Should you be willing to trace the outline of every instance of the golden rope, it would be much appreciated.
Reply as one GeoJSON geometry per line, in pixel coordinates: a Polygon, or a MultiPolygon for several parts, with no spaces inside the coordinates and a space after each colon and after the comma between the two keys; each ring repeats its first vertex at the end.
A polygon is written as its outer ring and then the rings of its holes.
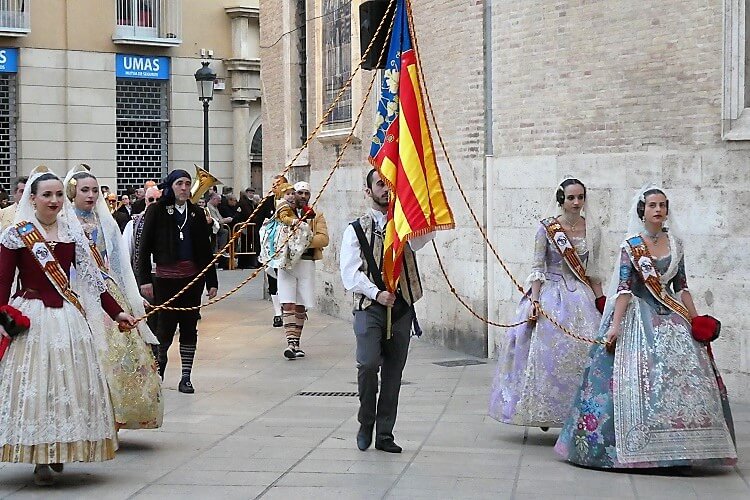
{"type": "MultiPolygon", "coordinates": [[[[174,311],[193,311],[220,302],[236,292],[250,281],[258,276],[266,268],[265,264],[257,269],[253,273],[232,289],[221,296],[216,297],[201,305],[189,307],[173,307],[169,305],[182,295],[199,281],[218,260],[221,256],[241,235],[242,230],[246,228],[258,212],[266,199],[274,195],[272,188],[247,219],[247,220],[235,227],[231,237],[222,249],[218,251],[209,264],[182,289],[175,295],[162,304],[154,306],[143,316],[136,319],[136,323],[141,321],[161,310],[174,311]]],[[[387,14],[381,21],[376,30],[371,41],[351,75],[314,129],[307,138],[297,153],[282,171],[280,175],[285,175],[320,130],[342,96],[351,83],[369,54],[379,33],[382,29],[388,16],[387,14]]],[[[351,142],[355,130],[366,106],[378,72],[373,72],[373,76],[356,118],[342,148],[321,189],[316,196],[312,204],[313,210],[332,178],[333,174],[339,167],[344,153],[351,142]]],[[[287,238],[271,257],[275,257],[298,229],[296,226],[290,233],[287,238]]],[[[387,12],[395,7],[395,0],[390,0],[387,12]]],[[[384,44],[379,55],[380,61],[388,44],[384,44]]],[[[393,27],[393,19],[386,35],[387,38],[393,27]]]]}
{"type": "MultiPolygon", "coordinates": [[[[522,286],[510,271],[505,263],[488,237],[484,228],[480,222],[469,202],[455,171],[440,130],[428,90],[419,55],[419,48],[410,0],[406,0],[407,13],[409,29],[416,57],[415,57],[421,87],[426,100],[439,142],[450,171],[465,204],[474,222],[482,235],[483,239],[494,255],[507,276],[521,293],[525,293],[522,286]]],[[[606,344],[603,340],[586,338],[572,332],[557,321],[540,306],[538,312],[567,335],[578,340],[595,344],[606,344]]],[[[468,307],[457,293],[444,272],[444,276],[447,280],[453,294],[475,317],[490,325],[501,326],[484,317],[482,317],[468,307]]],[[[439,253],[433,242],[434,249],[440,263],[439,253]]]]}
{"type": "Polygon", "coordinates": [[[478,313],[460,296],[458,294],[448,276],[434,240],[432,240],[432,245],[435,252],[438,264],[443,275],[450,288],[450,290],[464,308],[476,318],[490,325],[502,328],[510,328],[518,326],[528,322],[528,319],[512,324],[500,324],[492,321],[482,316],[478,313]]]}

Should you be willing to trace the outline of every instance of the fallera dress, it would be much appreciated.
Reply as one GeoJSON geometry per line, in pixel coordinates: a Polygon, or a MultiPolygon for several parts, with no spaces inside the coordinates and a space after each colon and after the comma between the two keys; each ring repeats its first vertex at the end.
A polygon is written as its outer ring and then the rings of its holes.
{"type": "MultiPolygon", "coordinates": [[[[0,363],[0,461],[38,464],[103,461],[113,459],[117,444],[114,417],[106,376],[97,351],[97,341],[83,314],[56,291],[29,250],[22,245],[16,229],[12,228],[3,233],[0,249],[0,304],[10,304],[31,319],[31,327],[27,332],[14,338],[0,363]],[[20,285],[14,297],[9,297],[17,268],[20,285]]],[[[73,242],[58,242],[50,245],[64,272],[68,275],[79,251],[86,252],[73,242]]],[[[98,299],[110,316],[115,316],[122,310],[105,291],[98,299]]]]}
{"type": "MultiPolygon", "coordinates": [[[[137,328],[126,332],[120,332],[117,324],[106,315],[102,315],[106,340],[106,348],[102,356],[105,367],[118,428],[133,429],[152,429],[162,426],[164,408],[161,386],[155,359],[151,349],[144,341],[137,328]]],[[[109,293],[124,310],[132,314],[132,308],[110,271],[108,264],[107,244],[96,213],[86,213],[76,210],[85,234],[94,245],[98,254],[94,259],[100,267],[103,279],[109,293]]],[[[145,327],[142,322],[138,328],[145,327]]]]}
{"type": "MultiPolygon", "coordinates": [[[[489,404],[489,415],[501,422],[514,425],[548,427],[561,427],[569,414],[572,399],[580,383],[580,378],[587,361],[588,344],[568,336],[541,315],[535,323],[526,323],[508,330],[499,351],[497,370],[492,386],[489,404]]],[[[578,279],[555,246],[548,240],[546,228],[541,223],[535,238],[534,260],[529,282],[537,280],[542,282],[539,299],[542,308],[570,330],[584,337],[594,338],[602,317],[596,308],[594,294],[590,287],[578,279]]],[[[570,241],[584,266],[589,262],[590,251],[585,238],[572,237],[570,241]]],[[[530,317],[533,306],[527,294],[517,307],[516,322],[530,317]]]]}
{"type": "MultiPolygon", "coordinates": [[[[583,374],[581,386],[574,398],[572,411],[563,428],[555,447],[556,452],[568,461],[584,466],[604,468],[659,467],[700,465],[733,465],[736,460],[730,409],[724,388],[715,365],[705,346],[692,338],[690,322],[655,299],[631,261],[632,250],[626,242],[621,248],[617,294],[631,294],[614,355],[607,353],[603,345],[594,345],[590,351],[591,363],[583,374]]],[[[652,259],[663,287],[676,299],[687,286],[681,242],[670,235],[670,255],[652,259]]],[[[613,308],[608,306],[598,335],[605,338],[612,320],[613,308]]]]}

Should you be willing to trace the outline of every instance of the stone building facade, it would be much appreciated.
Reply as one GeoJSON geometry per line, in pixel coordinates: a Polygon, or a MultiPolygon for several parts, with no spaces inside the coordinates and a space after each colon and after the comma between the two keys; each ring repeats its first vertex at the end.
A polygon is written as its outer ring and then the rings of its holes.
{"type": "MultiPolygon", "coordinates": [[[[426,80],[441,131],[461,184],[475,212],[515,276],[523,280],[528,274],[537,222],[550,202],[555,185],[565,175],[576,175],[585,182],[603,220],[605,267],[610,267],[627,224],[627,211],[634,192],[647,181],[661,184],[669,193],[674,213],[683,223],[689,284],[699,311],[717,316],[723,321],[722,337],[715,343],[715,355],[734,396],[750,400],[750,321],[744,314],[750,272],[749,231],[744,220],[750,206],[750,79],[746,85],[746,13],[744,1],[707,2],[666,0],[641,2],[637,7],[613,0],[506,1],[412,0],[426,80]]],[[[329,75],[322,57],[331,41],[323,37],[325,7],[340,12],[342,2],[289,1],[280,9],[265,9],[276,2],[261,0],[261,43],[264,47],[298,25],[295,8],[306,8],[304,38],[297,30],[272,47],[260,50],[264,86],[265,176],[278,172],[297,150],[300,105],[306,110],[307,130],[312,130],[322,115],[325,90],[321,85],[329,75]],[[298,84],[301,67],[306,85],[298,84]]],[[[510,320],[520,297],[475,228],[441,154],[438,159],[458,229],[438,234],[436,241],[457,291],[480,313],[500,322],[510,320]]],[[[365,207],[362,191],[374,111],[372,96],[348,152],[319,205],[328,218],[332,244],[319,270],[318,302],[324,312],[348,318],[351,303],[338,278],[337,246],[346,223],[365,207]]],[[[451,294],[436,265],[430,246],[419,252],[427,293],[417,309],[428,339],[477,355],[493,355],[503,330],[487,327],[467,313],[451,294]]],[[[326,125],[297,163],[292,175],[309,176],[315,190],[320,187],[342,145],[344,123],[326,125]]],[[[359,60],[358,3],[350,3],[351,69],[359,60]]],[[[372,72],[363,71],[354,78],[351,114],[355,116],[372,72]]]]}
{"type": "Polygon", "coordinates": [[[193,171],[193,163],[203,163],[203,116],[193,75],[208,58],[219,79],[210,108],[210,171],[226,184],[244,188],[250,185],[252,160],[259,162],[259,151],[251,151],[253,137],[260,138],[260,104],[258,0],[224,0],[205,2],[182,0],[3,0],[0,4],[0,63],[7,57],[11,64],[0,64],[0,185],[7,187],[14,176],[26,174],[38,164],[45,164],[60,174],[79,161],[90,164],[102,183],[120,191],[151,178],[159,179],[175,167],[193,171]]]}

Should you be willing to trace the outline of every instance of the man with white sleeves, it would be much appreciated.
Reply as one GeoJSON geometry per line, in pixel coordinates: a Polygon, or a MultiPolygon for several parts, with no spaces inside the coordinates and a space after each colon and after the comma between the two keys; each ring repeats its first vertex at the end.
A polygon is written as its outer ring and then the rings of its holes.
{"type": "Polygon", "coordinates": [[[389,453],[400,453],[402,449],[395,443],[392,431],[395,424],[402,373],[406,362],[412,326],[420,334],[415,318],[413,304],[422,297],[422,287],[414,251],[421,248],[434,237],[434,233],[410,240],[403,253],[403,266],[395,295],[387,291],[382,279],[381,268],[384,249],[384,235],[389,199],[389,189],[374,168],[367,174],[365,194],[371,199],[371,207],[364,215],[350,224],[344,232],[340,256],[340,272],[345,289],[354,293],[354,325],[360,406],[358,417],[360,427],[357,437],[357,447],[364,452],[371,445],[373,430],[376,426],[375,448],[389,453]],[[392,338],[386,339],[387,307],[391,307],[392,338]],[[382,365],[380,395],[378,399],[378,371],[382,365]]]}

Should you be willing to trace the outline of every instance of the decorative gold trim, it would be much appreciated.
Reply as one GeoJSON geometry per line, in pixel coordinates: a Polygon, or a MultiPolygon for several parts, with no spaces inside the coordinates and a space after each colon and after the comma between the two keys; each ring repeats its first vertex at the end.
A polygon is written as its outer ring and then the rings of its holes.
{"type": "Polygon", "coordinates": [[[691,321],[689,312],[686,307],[667,293],[662,285],[660,273],[654,264],[653,259],[643,239],[639,235],[626,240],[631,250],[630,258],[633,265],[640,275],[647,288],[654,298],[689,322],[691,321]],[[650,269],[643,269],[647,265],[650,269]]]}
{"type": "Polygon", "coordinates": [[[556,218],[551,217],[540,221],[546,230],[547,238],[554,248],[559,252],[563,259],[574,274],[579,280],[593,291],[592,285],[586,273],[586,271],[571,242],[570,237],[556,218]],[[562,245],[555,236],[559,233],[562,233],[566,239],[565,245],[562,245]]]}
{"type": "Polygon", "coordinates": [[[96,462],[110,460],[114,458],[117,447],[116,439],[107,438],[99,441],[79,441],[67,443],[60,442],[29,445],[3,445],[0,449],[0,462],[42,464],[80,462],[96,462]]]}

